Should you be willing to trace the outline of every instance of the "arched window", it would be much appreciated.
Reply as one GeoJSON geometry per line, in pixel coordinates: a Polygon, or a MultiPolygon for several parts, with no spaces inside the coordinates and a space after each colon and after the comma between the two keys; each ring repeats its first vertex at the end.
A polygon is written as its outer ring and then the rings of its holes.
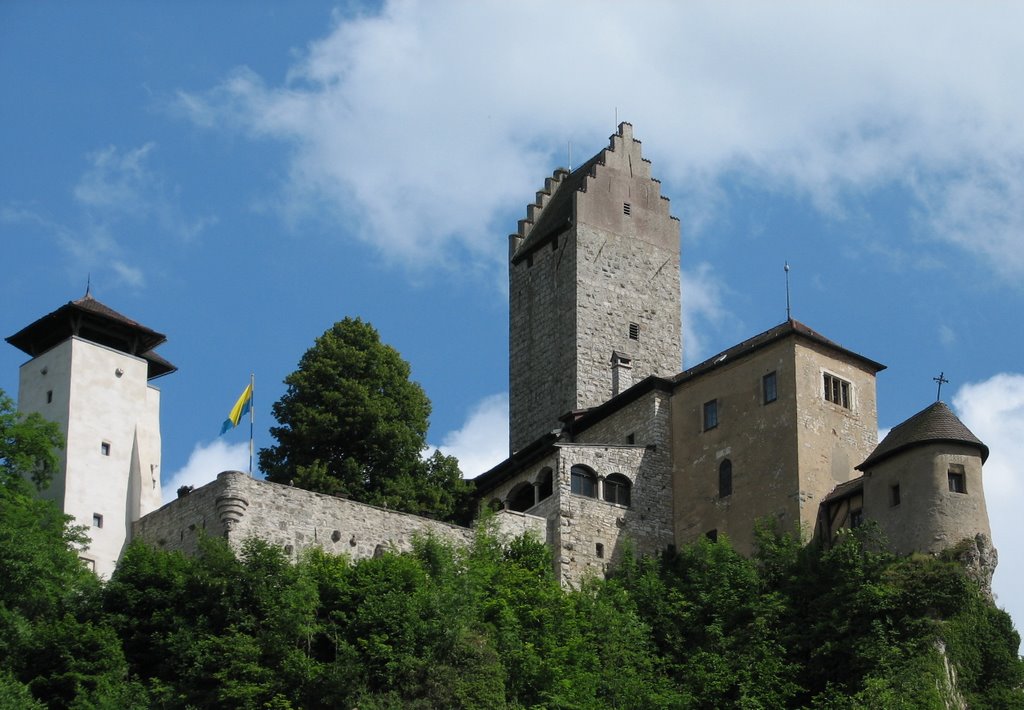
{"type": "Polygon", "coordinates": [[[720,465],[719,470],[719,497],[724,498],[732,495],[732,465],[730,459],[724,459],[720,465]]]}
{"type": "Polygon", "coordinates": [[[514,511],[523,512],[534,506],[534,488],[532,483],[524,482],[512,489],[507,499],[507,508],[514,511]]]}
{"type": "Polygon", "coordinates": [[[540,473],[538,477],[539,489],[538,500],[542,500],[551,496],[553,492],[553,473],[551,468],[545,467],[540,473]]]}
{"type": "Polygon", "coordinates": [[[575,494],[592,498],[597,498],[597,476],[592,470],[585,466],[581,465],[574,465],[571,469],[571,492],[575,494]]]}
{"type": "Polygon", "coordinates": [[[630,501],[631,483],[628,478],[619,473],[613,473],[606,478],[604,482],[604,499],[609,502],[625,506],[630,506],[630,501]]]}

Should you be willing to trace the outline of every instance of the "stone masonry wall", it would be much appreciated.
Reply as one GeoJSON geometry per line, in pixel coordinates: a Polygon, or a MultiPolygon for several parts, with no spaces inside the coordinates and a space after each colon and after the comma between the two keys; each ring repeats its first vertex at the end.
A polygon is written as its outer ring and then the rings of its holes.
{"type": "MultiPolygon", "coordinates": [[[[622,125],[572,198],[571,226],[550,243],[537,248],[528,257],[510,265],[510,445],[513,452],[557,427],[560,417],[572,410],[596,406],[612,397],[612,356],[614,350],[630,358],[630,367],[619,372],[633,383],[651,374],[674,376],[681,367],[679,222],[669,214],[669,201],[663,197],[628,123],[622,125]]],[[[517,249],[529,232],[511,237],[510,251],[517,249]]],[[[530,210],[531,222],[541,213],[535,207],[530,210]]],[[[549,201],[539,192],[538,205],[549,201]]]]}
{"type": "Polygon", "coordinates": [[[976,448],[960,444],[938,442],[906,450],[878,464],[864,477],[864,519],[876,520],[896,554],[914,552],[937,553],[958,543],[965,538],[974,538],[980,534],[992,539],[983,487],[981,459],[976,448]],[[965,492],[949,491],[948,474],[951,465],[963,466],[966,488],[965,492]],[[893,503],[892,487],[899,485],[899,503],[893,503]]]}
{"type": "Polygon", "coordinates": [[[516,451],[560,425],[559,417],[575,407],[575,357],[574,344],[576,335],[573,314],[575,258],[575,240],[571,231],[559,236],[551,245],[537,250],[530,259],[509,264],[509,282],[510,452],[516,451]]]}
{"type": "MultiPolygon", "coordinates": [[[[428,535],[453,544],[467,544],[473,539],[473,530],[450,524],[252,478],[241,472],[228,471],[219,474],[216,480],[166,505],[137,522],[133,535],[159,548],[195,554],[200,534],[226,538],[236,550],[246,538],[257,537],[279,546],[294,560],[307,547],[316,546],[335,554],[345,554],[354,559],[372,557],[384,551],[410,551],[414,537],[428,535]]],[[[545,520],[524,514],[504,513],[498,516],[497,530],[507,535],[531,531],[541,539],[545,536],[545,520]]]]}

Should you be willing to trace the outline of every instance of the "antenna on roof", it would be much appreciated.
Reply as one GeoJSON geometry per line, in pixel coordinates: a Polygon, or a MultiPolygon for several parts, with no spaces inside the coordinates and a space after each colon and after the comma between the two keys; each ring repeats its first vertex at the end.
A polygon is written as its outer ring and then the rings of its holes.
{"type": "Polygon", "coordinates": [[[948,379],[944,378],[944,372],[940,372],[940,376],[932,378],[938,384],[936,402],[941,401],[941,388],[944,383],[949,383],[948,379]]]}
{"type": "Polygon", "coordinates": [[[790,289],[789,275],[790,267],[787,260],[784,265],[785,276],[786,280],[786,307],[787,321],[791,320],[791,312],[790,289]]]}

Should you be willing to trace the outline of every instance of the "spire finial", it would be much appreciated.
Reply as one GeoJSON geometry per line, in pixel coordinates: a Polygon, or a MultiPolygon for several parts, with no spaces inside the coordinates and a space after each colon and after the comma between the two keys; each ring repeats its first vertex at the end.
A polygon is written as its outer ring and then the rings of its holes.
{"type": "Polygon", "coordinates": [[[91,298],[91,272],[87,274],[87,287],[85,295],[85,298],[91,298]]]}
{"type": "Polygon", "coordinates": [[[944,377],[944,372],[940,372],[940,376],[932,378],[938,384],[936,402],[941,401],[941,389],[942,385],[950,381],[944,377]]]}
{"type": "Polygon", "coordinates": [[[791,320],[791,312],[790,289],[789,275],[790,267],[787,260],[784,264],[785,277],[786,281],[786,305],[787,321],[791,320]]]}

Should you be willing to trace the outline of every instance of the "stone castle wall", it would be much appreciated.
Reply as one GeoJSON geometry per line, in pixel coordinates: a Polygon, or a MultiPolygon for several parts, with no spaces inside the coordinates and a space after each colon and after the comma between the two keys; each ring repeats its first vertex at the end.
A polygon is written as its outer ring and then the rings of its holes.
{"type": "MultiPolygon", "coordinates": [[[[669,214],[669,201],[663,197],[628,123],[623,125],[571,197],[571,209],[565,230],[517,261],[510,260],[510,445],[513,452],[558,427],[560,417],[573,410],[597,406],[612,397],[612,355],[618,352],[630,362],[618,372],[626,380],[619,391],[653,373],[668,377],[677,373],[681,366],[679,222],[669,214]]],[[[546,207],[530,209],[531,222],[552,206],[542,192],[537,203],[546,207]]],[[[529,240],[527,233],[511,237],[511,252],[529,240]]],[[[575,177],[557,189],[574,189],[575,177]]]]}
{"type": "Polygon", "coordinates": [[[509,264],[509,282],[510,452],[516,451],[561,425],[558,417],[574,408],[573,384],[575,380],[575,330],[574,307],[575,256],[574,237],[570,231],[533,253],[529,259],[509,264]]]}
{"type": "MultiPolygon", "coordinates": [[[[345,554],[356,560],[371,557],[386,551],[405,552],[411,550],[414,538],[429,535],[455,545],[469,544],[475,532],[468,528],[252,478],[241,472],[229,471],[219,474],[215,481],[171,502],[137,522],[134,527],[134,536],[161,549],[179,550],[192,555],[198,551],[198,541],[202,535],[226,538],[236,550],[246,538],[256,537],[281,547],[293,560],[305,549],[315,546],[334,554],[345,554]]],[[[529,532],[544,540],[546,533],[545,520],[534,516],[506,511],[495,516],[498,534],[515,535],[529,532]]]]}
{"type": "Polygon", "coordinates": [[[895,455],[873,467],[864,483],[864,514],[866,519],[875,520],[897,555],[912,552],[936,553],[955,545],[965,538],[974,538],[980,534],[991,540],[991,533],[983,489],[981,458],[974,446],[941,442],[917,447],[910,451],[895,455]],[[951,491],[948,478],[951,465],[963,472],[966,486],[963,492],[951,491]],[[892,488],[899,486],[898,500],[894,500],[892,488]]]}

